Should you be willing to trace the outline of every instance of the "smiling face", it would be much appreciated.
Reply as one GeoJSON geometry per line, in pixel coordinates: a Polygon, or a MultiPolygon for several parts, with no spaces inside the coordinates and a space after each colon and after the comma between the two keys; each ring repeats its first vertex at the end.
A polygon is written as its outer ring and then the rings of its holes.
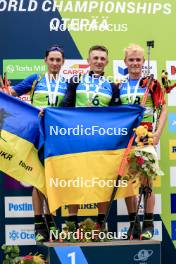
{"type": "Polygon", "coordinates": [[[92,71],[95,73],[93,74],[101,75],[104,71],[105,66],[108,64],[108,56],[106,52],[105,51],[97,50],[92,50],[90,53],[88,60],[88,62],[90,66],[90,71],[92,71]]]}
{"type": "Polygon", "coordinates": [[[129,50],[126,52],[126,56],[124,61],[126,65],[128,68],[129,77],[132,79],[139,79],[141,76],[142,71],[142,67],[144,63],[144,54],[142,50],[129,50]]]}
{"type": "Polygon", "coordinates": [[[49,74],[53,74],[54,75],[59,73],[61,68],[64,63],[64,59],[62,53],[58,51],[50,51],[47,57],[45,57],[45,63],[46,63],[48,68],[48,72],[49,74]]]}

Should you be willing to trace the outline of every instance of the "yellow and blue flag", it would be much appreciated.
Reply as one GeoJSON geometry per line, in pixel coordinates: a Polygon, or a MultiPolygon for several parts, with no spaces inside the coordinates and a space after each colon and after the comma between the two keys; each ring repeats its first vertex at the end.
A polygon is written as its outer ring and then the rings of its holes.
{"type": "Polygon", "coordinates": [[[46,194],[44,172],[44,168],[40,161],[38,157],[39,131],[39,125],[38,118],[39,110],[36,108],[30,105],[4,93],[0,92],[0,170],[17,180],[22,181],[33,186],[34,186],[44,194],[46,194]]]}
{"type": "MultiPolygon", "coordinates": [[[[116,180],[118,170],[124,151],[128,144],[129,140],[133,133],[133,128],[140,124],[144,111],[143,107],[135,105],[127,106],[122,106],[113,107],[63,108],[46,108],[43,123],[43,140],[44,146],[45,168],[46,186],[48,199],[51,212],[55,211],[59,207],[68,204],[79,204],[99,202],[104,202],[109,200],[116,180]]],[[[118,197],[124,197],[131,196],[137,193],[137,183],[130,182],[126,185],[123,181],[118,193],[118,197]]]]}

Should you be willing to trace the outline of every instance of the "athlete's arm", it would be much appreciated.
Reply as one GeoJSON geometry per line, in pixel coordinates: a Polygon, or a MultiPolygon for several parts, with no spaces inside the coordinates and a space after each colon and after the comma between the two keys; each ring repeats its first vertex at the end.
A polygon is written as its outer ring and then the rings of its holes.
{"type": "Polygon", "coordinates": [[[36,74],[34,74],[30,76],[25,79],[16,85],[12,86],[11,89],[11,94],[14,96],[20,96],[30,91],[32,87],[34,81],[38,79],[38,75],[36,74]]]}
{"type": "Polygon", "coordinates": [[[75,107],[76,99],[76,87],[77,87],[79,83],[79,79],[74,77],[70,79],[67,89],[66,93],[61,103],[61,107],[75,107]]]}
{"type": "Polygon", "coordinates": [[[162,107],[161,115],[160,115],[158,123],[158,127],[154,135],[153,142],[154,145],[157,145],[158,144],[163,130],[166,122],[167,116],[167,112],[166,105],[165,103],[162,107]]]}

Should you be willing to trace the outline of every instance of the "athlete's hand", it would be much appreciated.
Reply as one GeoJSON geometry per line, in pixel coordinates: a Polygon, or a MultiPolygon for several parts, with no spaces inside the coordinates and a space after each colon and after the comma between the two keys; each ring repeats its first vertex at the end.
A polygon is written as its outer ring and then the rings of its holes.
{"type": "Polygon", "coordinates": [[[11,86],[10,88],[11,83],[7,78],[5,79],[4,80],[0,74],[0,91],[1,91],[7,94],[11,95],[11,86]]]}
{"type": "Polygon", "coordinates": [[[147,177],[143,175],[143,176],[140,177],[140,181],[143,186],[147,186],[152,187],[153,180],[152,179],[152,178],[147,177]]]}
{"type": "Polygon", "coordinates": [[[160,135],[157,131],[155,134],[154,132],[153,139],[153,144],[154,146],[158,145],[160,139],[160,135]]]}
{"type": "MultiPolygon", "coordinates": [[[[153,79],[150,81],[149,90],[153,92],[154,88],[155,90],[157,86],[160,85],[158,81],[155,79],[153,79]]],[[[146,87],[148,84],[150,77],[149,75],[148,77],[142,78],[140,82],[140,86],[142,87],[146,87]]]]}

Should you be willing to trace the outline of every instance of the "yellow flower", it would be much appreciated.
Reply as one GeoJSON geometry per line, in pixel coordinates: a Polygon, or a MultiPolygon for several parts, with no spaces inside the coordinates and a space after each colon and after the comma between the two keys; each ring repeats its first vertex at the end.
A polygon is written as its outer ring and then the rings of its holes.
{"type": "Polygon", "coordinates": [[[41,258],[40,254],[39,256],[33,256],[33,263],[36,264],[45,264],[45,261],[41,258]]]}

